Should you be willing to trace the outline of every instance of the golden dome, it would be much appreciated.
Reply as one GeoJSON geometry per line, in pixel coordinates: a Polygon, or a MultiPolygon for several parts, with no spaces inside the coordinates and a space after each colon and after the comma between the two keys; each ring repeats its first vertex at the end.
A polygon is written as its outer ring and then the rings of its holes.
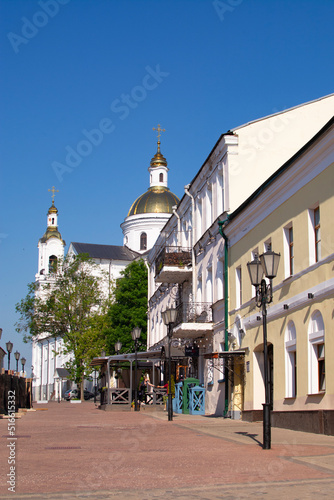
{"type": "Polygon", "coordinates": [[[165,157],[162,154],[160,150],[160,141],[158,141],[158,145],[157,152],[151,160],[150,165],[152,167],[158,167],[163,166],[167,167],[167,161],[165,157]]]}
{"type": "Polygon", "coordinates": [[[160,186],[154,186],[149,188],[147,192],[146,192],[136,199],[136,200],[132,205],[129,211],[128,216],[140,214],[159,213],[168,213],[172,214],[173,212],[172,208],[180,202],[179,198],[174,194],[166,187],[160,186]]]}
{"type": "Polygon", "coordinates": [[[48,215],[53,213],[58,214],[58,211],[54,204],[54,200],[52,200],[52,205],[49,209],[48,211],[48,215]]]}
{"type": "Polygon", "coordinates": [[[65,242],[62,238],[60,233],[56,227],[51,227],[53,226],[49,227],[48,227],[45,233],[41,239],[40,240],[41,243],[45,243],[47,241],[51,238],[56,238],[58,239],[65,244],[65,242]]]}

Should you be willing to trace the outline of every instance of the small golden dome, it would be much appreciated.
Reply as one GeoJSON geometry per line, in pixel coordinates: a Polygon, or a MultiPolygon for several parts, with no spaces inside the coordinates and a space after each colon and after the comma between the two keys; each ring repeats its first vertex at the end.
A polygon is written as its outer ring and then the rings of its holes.
{"type": "Polygon", "coordinates": [[[136,199],[136,200],[132,205],[129,211],[128,216],[140,214],[159,213],[173,213],[173,206],[177,205],[180,201],[178,197],[170,191],[167,187],[159,186],[154,186],[149,188],[147,192],[146,192],[136,199]]]}
{"type": "Polygon", "coordinates": [[[53,214],[51,213],[58,214],[58,211],[54,204],[54,199],[52,202],[52,206],[49,208],[48,213],[49,214],[53,214]]]}
{"type": "Polygon", "coordinates": [[[162,166],[167,167],[167,161],[165,157],[161,154],[160,147],[160,141],[158,141],[158,147],[157,152],[151,160],[150,165],[152,167],[158,167],[162,166]]]}

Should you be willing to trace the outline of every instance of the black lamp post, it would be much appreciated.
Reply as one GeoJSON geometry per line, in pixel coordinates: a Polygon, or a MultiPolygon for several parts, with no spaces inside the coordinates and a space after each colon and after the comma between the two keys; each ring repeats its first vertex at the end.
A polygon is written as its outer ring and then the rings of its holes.
{"type": "Polygon", "coordinates": [[[14,354],[14,356],[16,360],[16,371],[18,374],[18,364],[20,357],[20,352],[16,351],[14,354]]]}
{"type": "Polygon", "coordinates": [[[24,369],[26,361],[26,358],[22,357],[21,359],[22,373],[24,376],[24,369]]]}
{"type": "Polygon", "coordinates": [[[272,251],[268,251],[246,264],[248,269],[251,282],[256,290],[256,305],[260,308],[262,308],[263,326],[264,369],[265,402],[263,405],[263,449],[271,449],[271,420],[270,407],[271,407],[269,382],[268,363],[267,332],[267,304],[271,303],[273,299],[272,280],[276,277],[280,259],[280,255],[272,251]],[[263,275],[270,280],[268,284],[263,277],[263,275]]]}
{"type": "Polygon", "coordinates": [[[163,310],[162,315],[164,323],[168,328],[168,334],[169,356],[168,365],[169,369],[168,396],[168,421],[172,421],[173,419],[172,393],[171,380],[171,350],[172,328],[174,323],[175,323],[177,315],[177,309],[168,309],[164,311],[163,310]]]}
{"type": "Polygon", "coordinates": [[[131,334],[133,341],[134,339],[135,347],[135,396],[135,403],[134,410],[138,412],[138,402],[137,385],[136,381],[137,377],[137,369],[138,367],[137,356],[138,338],[139,340],[141,334],[141,330],[139,327],[135,327],[132,331],[131,334]]]}
{"type": "MultiPolygon", "coordinates": [[[[115,344],[114,346],[115,348],[116,353],[118,356],[122,347],[122,343],[118,340],[115,344]]],[[[118,369],[119,371],[118,364],[118,360],[117,363],[117,369],[116,373],[117,387],[118,389],[118,369]]]]}
{"type": "Polygon", "coordinates": [[[9,341],[6,343],[6,347],[8,354],[8,372],[10,369],[10,355],[12,351],[13,345],[13,343],[9,341]]]}

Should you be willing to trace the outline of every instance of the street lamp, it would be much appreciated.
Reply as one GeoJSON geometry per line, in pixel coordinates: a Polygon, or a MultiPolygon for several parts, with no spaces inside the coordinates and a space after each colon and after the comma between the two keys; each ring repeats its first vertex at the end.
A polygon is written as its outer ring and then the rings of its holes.
{"type": "Polygon", "coordinates": [[[268,383],[269,379],[268,368],[267,328],[267,304],[271,303],[273,299],[272,279],[276,277],[280,259],[280,255],[270,250],[257,257],[251,262],[247,263],[247,266],[251,282],[256,290],[256,303],[257,307],[262,308],[263,328],[264,365],[265,402],[263,405],[263,449],[271,449],[271,417],[270,412],[271,400],[270,389],[268,383]],[[269,283],[267,283],[263,276],[269,279],[269,283]]]}
{"type": "Polygon", "coordinates": [[[138,412],[138,404],[137,385],[136,381],[137,377],[137,369],[138,365],[137,360],[137,354],[138,338],[139,340],[141,334],[141,330],[139,327],[135,327],[132,331],[131,334],[133,341],[134,339],[135,347],[135,403],[134,410],[138,412]]]}
{"type": "MultiPolygon", "coordinates": [[[[122,347],[122,343],[118,340],[115,344],[114,346],[115,348],[116,353],[118,356],[122,347]]],[[[118,387],[118,372],[119,374],[118,369],[119,371],[118,364],[118,360],[117,363],[116,377],[115,377],[117,381],[117,389],[118,387]]]]}
{"type": "Polygon", "coordinates": [[[13,343],[9,341],[6,343],[6,347],[8,354],[8,372],[10,369],[10,355],[12,351],[13,345],[13,343]]]}
{"type": "Polygon", "coordinates": [[[14,354],[14,356],[16,360],[16,373],[18,373],[18,364],[20,357],[20,352],[16,351],[14,354]]]}
{"type": "Polygon", "coordinates": [[[162,316],[164,323],[168,328],[168,332],[169,356],[168,367],[169,371],[168,394],[168,421],[173,421],[172,393],[171,380],[171,350],[172,328],[174,323],[175,323],[177,315],[177,309],[168,309],[162,312],[162,316]]]}
{"type": "Polygon", "coordinates": [[[24,368],[26,361],[26,360],[23,356],[21,359],[22,370],[23,376],[24,374],[24,368]]]}

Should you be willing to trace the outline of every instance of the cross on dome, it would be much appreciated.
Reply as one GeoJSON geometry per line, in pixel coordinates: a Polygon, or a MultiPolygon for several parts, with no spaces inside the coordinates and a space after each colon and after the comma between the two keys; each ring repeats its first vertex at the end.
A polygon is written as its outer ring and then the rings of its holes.
{"type": "Polygon", "coordinates": [[[54,202],[55,192],[59,192],[59,190],[55,189],[55,188],[53,185],[51,189],[48,189],[48,191],[53,193],[52,196],[52,202],[54,205],[54,202]]]}
{"type": "Polygon", "coordinates": [[[158,142],[160,142],[160,140],[161,132],[165,132],[166,130],[161,128],[160,124],[159,123],[157,128],[153,127],[152,131],[153,130],[158,132],[157,136],[158,138],[158,142]]]}

